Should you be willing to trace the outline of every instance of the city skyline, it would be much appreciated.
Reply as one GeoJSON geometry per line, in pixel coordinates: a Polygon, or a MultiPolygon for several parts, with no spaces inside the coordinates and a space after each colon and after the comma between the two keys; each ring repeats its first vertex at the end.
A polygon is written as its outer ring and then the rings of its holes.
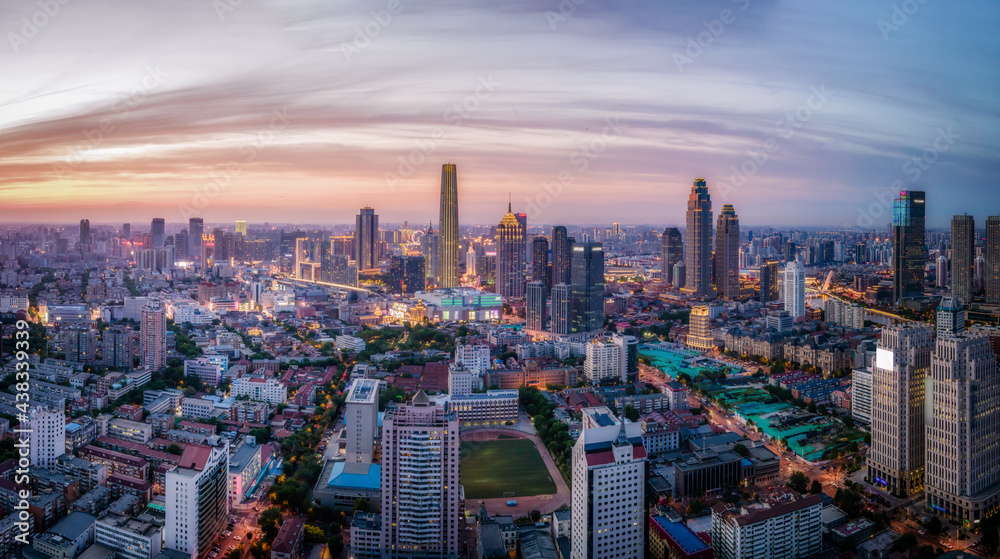
{"type": "Polygon", "coordinates": [[[534,223],[591,223],[610,213],[615,220],[665,225],[680,223],[682,208],[672,202],[683,195],[691,176],[705,176],[718,204],[734,203],[744,223],[881,225],[887,213],[868,212],[885,190],[920,189],[939,205],[927,226],[944,227],[978,193],[984,205],[1000,203],[1000,190],[985,188],[997,173],[996,77],[973,71],[997,59],[997,40],[978,41],[997,21],[987,4],[958,11],[931,2],[900,19],[888,5],[789,6],[722,0],[651,7],[638,15],[619,5],[573,4],[571,13],[555,4],[472,5],[443,17],[432,7],[402,5],[396,13],[374,19],[387,6],[372,1],[334,7],[296,3],[275,7],[242,5],[219,11],[203,3],[142,6],[123,12],[102,1],[65,9],[33,35],[17,24],[39,9],[31,2],[7,7],[11,72],[16,74],[10,103],[0,110],[0,170],[4,221],[125,221],[125,212],[177,222],[202,214],[218,220],[349,222],[357,206],[378,204],[387,223],[436,215],[437,166],[450,160],[463,166],[463,220],[487,223],[498,192],[509,192],[534,223]],[[103,29],[102,40],[76,50],[77,30],[90,23],[103,29]],[[439,62],[456,50],[469,55],[448,65],[439,62]],[[850,48],[829,49],[831,37],[850,48]],[[53,69],[60,73],[58,86],[48,77],[53,69]]]}

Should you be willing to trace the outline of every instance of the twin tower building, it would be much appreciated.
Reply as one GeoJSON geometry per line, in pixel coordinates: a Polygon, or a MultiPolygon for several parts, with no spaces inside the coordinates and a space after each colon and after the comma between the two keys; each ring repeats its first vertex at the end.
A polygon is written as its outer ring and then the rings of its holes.
{"type": "Polygon", "coordinates": [[[705,178],[696,178],[689,196],[686,213],[686,243],[677,227],[668,227],[662,235],[661,258],[662,266],[661,273],[662,281],[693,297],[720,297],[730,299],[737,299],[740,293],[739,274],[739,246],[740,240],[739,219],[732,204],[724,205],[715,227],[714,251],[712,239],[713,229],[711,199],[705,178]]]}

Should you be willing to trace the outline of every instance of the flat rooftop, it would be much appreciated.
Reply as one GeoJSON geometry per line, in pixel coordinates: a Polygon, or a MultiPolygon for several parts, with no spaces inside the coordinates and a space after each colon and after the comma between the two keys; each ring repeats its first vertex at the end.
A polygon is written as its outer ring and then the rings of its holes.
{"type": "Polygon", "coordinates": [[[353,384],[346,399],[346,403],[370,403],[377,402],[378,394],[379,380],[375,379],[356,379],[353,384]]]}

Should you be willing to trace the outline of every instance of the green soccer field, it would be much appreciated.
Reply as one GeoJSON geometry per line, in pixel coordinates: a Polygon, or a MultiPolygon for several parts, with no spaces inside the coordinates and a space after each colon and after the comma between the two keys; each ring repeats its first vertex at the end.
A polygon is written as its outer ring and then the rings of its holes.
{"type": "Polygon", "coordinates": [[[532,441],[523,439],[508,440],[461,442],[461,466],[460,479],[465,491],[465,499],[512,498],[556,493],[556,486],[532,441]]]}

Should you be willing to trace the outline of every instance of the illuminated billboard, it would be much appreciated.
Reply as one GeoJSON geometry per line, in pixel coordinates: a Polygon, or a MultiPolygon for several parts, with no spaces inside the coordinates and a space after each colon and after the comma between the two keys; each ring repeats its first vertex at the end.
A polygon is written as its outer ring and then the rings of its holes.
{"type": "Polygon", "coordinates": [[[892,370],[894,369],[894,354],[892,350],[878,348],[876,351],[876,367],[881,369],[892,370]]]}

